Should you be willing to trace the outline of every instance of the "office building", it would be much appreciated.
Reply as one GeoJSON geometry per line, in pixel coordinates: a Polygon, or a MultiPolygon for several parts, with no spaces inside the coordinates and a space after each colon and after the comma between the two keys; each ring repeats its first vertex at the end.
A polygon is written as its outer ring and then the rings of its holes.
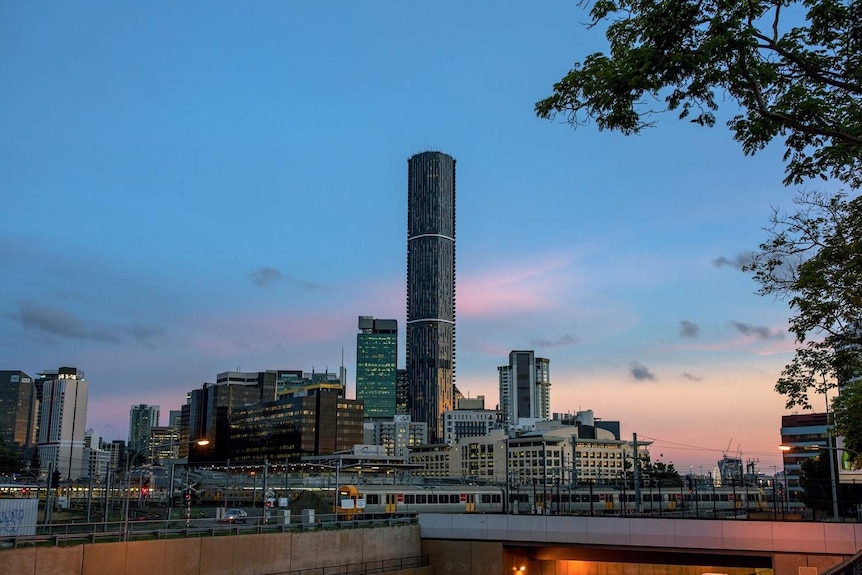
{"type": "Polygon", "coordinates": [[[498,367],[500,403],[504,424],[511,426],[518,425],[520,420],[550,419],[550,390],[549,359],[535,357],[533,350],[509,352],[509,365],[498,367]]]}
{"type": "Polygon", "coordinates": [[[4,442],[6,446],[15,449],[20,455],[28,447],[35,443],[36,439],[37,415],[37,407],[35,383],[32,377],[22,371],[0,371],[0,437],[4,442]]]}
{"type": "MultiPolygon", "coordinates": [[[[487,435],[479,437],[464,437],[454,444],[452,458],[453,476],[475,480],[482,480],[508,484],[513,492],[530,488],[534,485],[585,484],[605,485],[618,483],[631,468],[635,451],[633,443],[619,440],[606,430],[584,425],[561,425],[557,422],[542,422],[535,431],[510,437],[502,430],[493,430],[487,435]]],[[[639,455],[648,454],[649,441],[639,441],[636,448],[639,455]]]]}
{"type": "Polygon", "coordinates": [[[101,448],[104,443],[103,439],[91,429],[85,430],[84,449],[84,455],[82,461],[82,468],[80,472],[80,478],[92,478],[94,482],[99,482],[105,479],[110,468],[111,458],[111,453],[101,448]]]}
{"type": "Polygon", "coordinates": [[[378,420],[365,423],[365,432],[364,443],[368,445],[382,446],[384,455],[400,457],[407,460],[411,450],[428,442],[428,435],[427,424],[423,422],[412,422],[409,415],[396,415],[388,421],[378,420]]]}
{"type": "Polygon", "coordinates": [[[414,155],[408,161],[406,366],[410,392],[410,411],[413,421],[427,422],[429,429],[429,439],[432,443],[440,441],[443,435],[442,412],[453,408],[455,361],[455,159],[443,152],[429,151],[414,155]]]}
{"type": "Polygon", "coordinates": [[[88,394],[88,384],[82,371],[72,367],[63,367],[56,370],[47,370],[38,376],[37,384],[41,389],[41,400],[38,444],[39,456],[42,471],[56,470],[60,472],[60,477],[67,480],[79,479],[84,463],[84,451],[88,394]]]}
{"type": "Polygon", "coordinates": [[[393,319],[375,319],[369,316],[360,316],[358,323],[356,362],[356,399],[363,402],[366,419],[382,418],[391,419],[396,413],[397,347],[397,321],[393,319]]]}
{"type": "Polygon", "coordinates": [[[805,460],[819,457],[826,453],[834,456],[834,454],[820,449],[828,447],[828,413],[806,413],[781,416],[781,446],[788,448],[782,451],[784,476],[788,502],[791,507],[801,507],[800,498],[802,488],[800,482],[802,464],[805,460]]]}
{"type": "Polygon", "coordinates": [[[106,441],[100,438],[99,445],[99,450],[109,453],[109,471],[114,474],[124,472],[126,465],[126,445],[124,440],[118,440],[106,441]]]}
{"type": "Polygon", "coordinates": [[[396,376],[396,414],[401,415],[409,415],[410,411],[409,394],[409,384],[406,369],[398,369],[396,376]]]}
{"type": "Polygon", "coordinates": [[[457,470],[460,462],[453,454],[453,447],[447,444],[438,443],[418,446],[410,450],[409,463],[417,467],[411,471],[412,476],[427,478],[445,478],[458,476],[457,470]]]}
{"type": "MultiPolygon", "coordinates": [[[[191,461],[198,462],[204,461],[221,462],[226,461],[230,455],[230,423],[232,412],[236,409],[255,406],[274,401],[280,372],[275,369],[262,372],[225,372],[218,374],[216,383],[204,383],[201,389],[192,390],[188,395],[187,406],[183,406],[183,415],[181,419],[181,442],[193,441],[200,438],[206,438],[210,443],[204,448],[188,445],[187,454],[191,461]],[[188,411],[188,426],[182,421],[188,411]]],[[[180,457],[186,456],[186,449],[180,449],[180,457]]]]}
{"type": "Polygon", "coordinates": [[[128,448],[133,457],[137,454],[142,454],[144,459],[148,459],[150,455],[148,451],[150,444],[150,438],[152,429],[159,426],[160,414],[160,406],[156,405],[139,404],[130,407],[129,423],[128,448]]]}
{"type": "Polygon", "coordinates": [[[474,398],[466,397],[459,397],[456,404],[456,409],[461,410],[485,410],[485,399],[484,395],[480,395],[474,398]]]}
{"type": "Polygon", "coordinates": [[[501,427],[501,417],[500,412],[492,410],[476,409],[459,409],[444,411],[444,436],[443,440],[447,443],[453,444],[463,438],[483,436],[487,435],[490,431],[501,427]]]}
{"type": "Polygon", "coordinates": [[[157,463],[179,458],[180,437],[178,428],[171,426],[154,426],[151,430],[149,443],[150,447],[150,461],[157,463]]]}
{"type": "Polygon", "coordinates": [[[292,394],[287,394],[272,402],[234,409],[230,422],[229,459],[234,462],[260,463],[267,459],[271,461],[297,461],[303,457],[329,454],[350,449],[363,441],[363,407],[360,401],[344,398],[344,387],[323,383],[292,394]]]}

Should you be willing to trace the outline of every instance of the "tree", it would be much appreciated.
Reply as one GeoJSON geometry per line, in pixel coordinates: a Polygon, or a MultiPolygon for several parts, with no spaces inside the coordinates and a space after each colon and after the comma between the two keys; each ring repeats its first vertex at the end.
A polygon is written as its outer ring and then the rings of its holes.
{"type": "MultiPolygon", "coordinates": [[[[553,94],[535,104],[537,116],[551,119],[561,114],[575,127],[593,120],[598,127],[633,135],[654,124],[656,113],[669,110],[702,126],[713,127],[720,102],[731,101],[738,112],[727,124],[746,155],[759,151],[777,138],[783,138],[786,166],[784,184],[798,184],[809,178],[835,179],[855,190],[862,185],[862,0],[581,0],[580,6],[590,6],[591,27],[607,24],[608,53],[591,53],[553,87],[553,94]]],[[[812,408],[809,392],[825,393],[838,386],[843,392],[833,407],[834,428],[853,452],[862,452],[862,398],[862,388],[848,385],[862,373],[862,206],[860,198],[848,201],[846,195],[805,192],[796,197],[798,212],[790,215],[774,212],[766,241],[743,270],[753,272],[762,294],[787,299],[794,316],[790,318],[790,328],[800,349],[783,372],[775,388],[787,398],[787,407],[812,408]]]]}
{"type": "Polygon", "coordinates": [[[827,513],[831,512],[831,502],[832,492],[828,458],[819,456],[804,460],[800,466],[800,486],[803,490],[800,494],[800,501],[811,510],[827,513]]]}
{"type": "Polygon", "coordinates": [[[22,468],[22,463],[16,450],[6,446],[5,441],[0,437],[0,475],[9,475],[20,472],[22,468]]]}
{"type": "Polygon", "coordinates": [[[786,299],[794,313],[789,322],[789,328],[799,346],[791,363],[783,371],[774,389],[786,397],[786,408],[812,409],[811,392],[826,395],[831,389],[840,388],[841,394],[831,406],[835,434],[844,437],[846,447],[857,455],[862,452],[862,386],[853,383],[862,375],[862,294],[859,287],[862,283],[862,196],[848,201],[845,194],[828,195],[816,192],[802,192],[795,199],[798,211],[789,215],[775,210],[766,229],[768,236],[742,270],[753,272],[761,295],[786,299]]]}
{"type": "Polygon", "coordinates": [[[727,123],[746,154],[758,152],[777,137],[784,137],[787,183],[799,183],[811,177],[833,178],[858,188],[862,180],[862,0],[581,0],[581,6],[590,5],[591,28],[607,22],[608,54],[592,53],[553,86],[553,94],[535,104],[537,116],[550,119],[561,113],[575,127],[593,119],[600,130],[609,129],[632,135],[653,124],[656,112],[669,110],[702,126],[714,126],[720,101],[733,100],[741,111],[727,123]]]}
{"type": "Polygon", "coordinates": [[[657,482],[656,485],[667,486],[678,486],[682,484],[682,479],[678,472],[675,468],[673,463],[665,464],[662,460],[652,464],[649,453],[644,453],[640,455],[641,462],[639,472],[642,478],[647,478],[657,482]]]}
{"type": "MultiPolygon", "coordinates": [[[[813,510],[831,514],[833,493],[831,483],[831,476],[828,451],[823,450],[818,456],[804,459],[800,466],[800,486],[803,490],[800,494],[800,501],[807,507],[813,510]]],[[[845,484],[838,484],[836,488],[840,515],[849,515],[853,513],[856,506],[862,499],[862,486],[845,484]]]]}

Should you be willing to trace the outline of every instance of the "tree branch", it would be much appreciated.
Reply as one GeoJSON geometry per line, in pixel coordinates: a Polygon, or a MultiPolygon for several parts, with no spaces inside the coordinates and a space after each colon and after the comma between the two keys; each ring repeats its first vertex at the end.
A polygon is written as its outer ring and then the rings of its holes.
{"type": "Polygon", "coordinates": [[[829,76],[825,75],[812,67],[793,53],[784,49],[775,41],[759,32],[755,31],[753,34],[755,38],[765,41],[767,46],[757,45],[761,47],[773,50],[786,59],[797,66],[810,78],[816,81],[841,89],[856,93],[862,94],[862,85],[839,80],[829,76]]]}
{"type": "Polygon", "coordinates": [[[811,126],[800,121],[793,117],[770,110],[759,87],[751,76],[745,56],[740,51],[739,58],[740,70],[754,96],[758,112],[766,118],[773,120],[802,133],[814,136],[820,136],[832,138],[851,145],[862,145],[862,138],[853,136],[844,132],[811,126]]]}

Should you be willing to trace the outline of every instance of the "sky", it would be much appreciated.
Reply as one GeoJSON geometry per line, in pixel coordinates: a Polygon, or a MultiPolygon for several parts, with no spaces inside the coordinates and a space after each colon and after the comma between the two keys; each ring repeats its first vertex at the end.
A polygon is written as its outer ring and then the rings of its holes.
{"type": "Polygon", "coordinates": [[[779,465],[780,419],[787,411],[773,384],[794,353],[786,303],[756,295],[757,285],[737,265],[765,239],[764,228],[773,209],[790,210],[796,189],[784,187],[780,145],[747,158],[722,122],[737,111],[727,99],[712,130],[660,113],[656,127],[634,137],[537,118],[532,108],[578,60],[607,47],[600,29],[587,29],[587,14],[572,2],[371,2],[148,2],[0,3],[0,195],[3,219],[0,235],[0,368],[36,373],[66,365],[83,369],[90,384],[87,425],[107,439],[127,439],[129,407],[142,403],[160,405],[163,424],[190,392],[227,370],[299,369],[336,372],[343,358],[348,371],[348,397],[353,397],[358,315],[398,319],[401,337],[405,320],[407,157],[424,150],[443,150],[457,159],[457,386],[466,396],[484,395],[487,408],[498,404],[497,369],[514,349],[532,349],[550,359],[552,412],[591,410],[601,419],[620,421],[624,438],[652,439],[651,457],[697,471],[710,469],[724,452],[759,461],[758,469],[769,474],[779,465]]]}

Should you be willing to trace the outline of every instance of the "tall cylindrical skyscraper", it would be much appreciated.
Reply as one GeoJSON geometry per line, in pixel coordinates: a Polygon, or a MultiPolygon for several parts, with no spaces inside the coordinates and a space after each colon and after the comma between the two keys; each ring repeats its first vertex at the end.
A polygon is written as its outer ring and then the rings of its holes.
{"type": "Polygon", "coordinates": [[[410,413],[413,420],[428,423],[429,442],[436,443],[443,439],[443,411],[453,408],[455,351],[455,159],[445,153],[429,151],[412,156],[408,161],[407,288],[406,355],[407,376],[410,393],[410,413]]]}

